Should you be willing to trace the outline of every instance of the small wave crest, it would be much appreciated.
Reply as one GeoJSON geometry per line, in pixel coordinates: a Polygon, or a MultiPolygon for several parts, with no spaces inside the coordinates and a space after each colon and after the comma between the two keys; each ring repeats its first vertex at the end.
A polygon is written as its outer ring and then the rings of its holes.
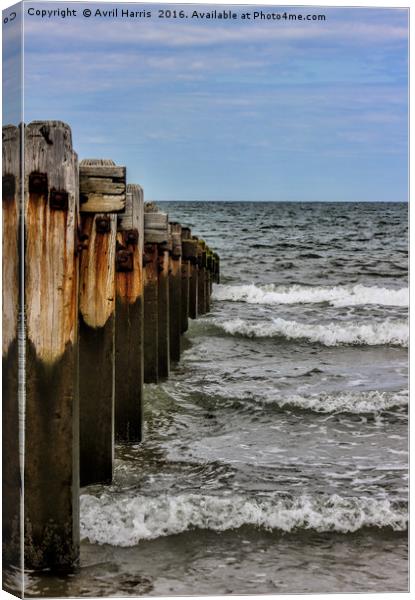
{"type": "Polygon", "coordinates": [[[217,399],[219,406],[223,406],[230,399],[238,409],[244,408],[251,410],[253,406],[275,408],[285,410],[295,410],[326,414],[344,413],[361,415],[399,410],[407,408],[409,399],[408,390],[403,390],[392,392],[374,390],[370,391],[347,391],[335,393],[326,392],[317,394],[303,395],[299,394],[284,396],[272,389],[263,389],[253,392],[251,390],[239,393],[233,393],[233,390],[222,386],[217,388],[210,386],[209,390],[210,396],[217,399]]]}
{"type": "Polygon", "coordinates": [[[359,284],[354,286],[336,286],[330,287],[318,286],[314,287],[298,285],[286,286],[278,286],[271,284],[260,286],[252,284],[249,285],[214,285],[213,298],[220,301],[229,301],[271,305],[286,304],[327,303],[335,307],[341,307],[359,305],[374,305],[407,307],[409,299],[408,288],[392,289],[374,286],[370,287],[359,284]]]}
{"type": "Polygon", "coordinates": [[[269,321],[252,322],[239,318],[226,321],[214,320],[214,325],[228,334],[252,338],[266,338],[281,337],[291,340],[297,340],[304,339],[322,344],[326,346],[349,345],[378,345],[407,346],[409,333],[407,322],[403,320],[396,320],[386,319],[380,322],[363,323],[345,322],[332,322],[325,324],[310,324],[276,318],[269,321]]]}
{"type": "Polygon", "coordinates": [[[364,527],[391,528],[396,531],[405,531],[407,526],[407,515],[406,508],[387,499],[380,500],[366,497],[356,498],[345,498],[335,495],[319,498],[308,496],[287,499],[273,496],[260,499],[249,498],[239,495],[220,497],[212,495],[185,493],[175,496],[167,494],[155,497],[139,495],[134,497],[115,497],[106,493],[98,497],[90,495],[81,495],[81,536],[93,543],[132,546],[143,540],[149,540],[164,536],[177,534],[193,529],[207,529],[217,531],[236,529],[246,525],[287,532],[302,530],[313,530],[319,532],[354,532],[364,527]]]}
{"type": "Polygon", "coordinates": [[[274,404],[282,408],[295,408],[315,412],[328,414],[341,412],[355,414],[366,414],[376,412],[388,411],[395,408],[407,407],[408,403],[408,391],[405,390],[393,393],[375,391],[357,392],[344,392],[337,394],[332,394],[326,393],[317,395],[303,396],[298,395],[278,398],[274,397],[265,397],[263,401],[266,404],[274,404]]]}

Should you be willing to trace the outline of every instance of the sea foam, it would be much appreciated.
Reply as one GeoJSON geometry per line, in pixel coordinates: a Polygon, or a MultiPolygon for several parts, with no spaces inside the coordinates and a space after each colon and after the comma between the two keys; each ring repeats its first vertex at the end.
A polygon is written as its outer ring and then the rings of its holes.
{"type": "Polygon", "coordinates": [[[283,409],[296,409],[326,414],[337,413],[364,414],[377,413],[394,409],[405,408],[408,406],[408,390],[403,390],[395,392],[365,391],[348,391],[336,393],[324,393],[309,395],[299,395],[281,396],[277,392],[264,390],[256,395],[249,394],[243,395],[238,399],[241,401],[253,401],[261,405],[266,405],[277,406],[283,409]]]}
{"type": "Polygon", "coordinates": [[[367,497],[343,498],[337,495],[315,498],[307,495],[288,499],[275,496],[255,499],[237,495],[222,496],[188,493],[176,495],[165,494],[154,497],[139,495],[133,497],[115,496],[105,493],[100,496],[86,495],[81,496],[81,536],[93,543],[132,546],[141,541],[180,533],[194,529],[207,529],[217,531],[225,531],[248,525],[266,529],[288,532],[299,530],[314,530],[318,532],[355,532],[363,527],[390,528],[396,531],[405,531],[407,526],[407,509],[387,499],[376,499],[367,497]]]}
{"type": "Polygon", "coordinates": [[[389,411],[393,408],[406,407],[408,404],[408,390],[392,393],[375,391],[359,392],[345,392],[337,394],[330,394],[326,393],[312,396],[294,396],[272,400],[268,398],[267,402],[274,402],[283,407],[293,407],[316,412],[324,413],[345,412],[355,414],[365,414],[375,412],[389,411]]]}
{"type": "Polygon", "coordinates": [[[277,318],[266,321],[252,322],[239,318],[224,321],[214,320],[214,325],[228,334],[252,338],[266,338],[281,337],[291,340],[298,340],[303,339],[328,346],[347,345],[389,345],[406,347],[408,343],[408,323],[404,320],[398,320],[386,319],[380,322],[369,322],[365,323],[353,322],[330,322],[326,324],[310,324],[277,318]]]}
{"type": "Polygon", "coordinates": [[[254,284],[248,285],[214,285],[213,298],[220,301],[230,301],[272,305],[319,303],[328,303],[333,306],[338,307],[360,305],[408,306],[409,298],[408,288],[392,289],[374,286],[370,287],[359,284],[352,286],[336,286],[330,287],[318,286],[314,287],[301,285],[283,286],[277,286],[273,284],[258,286],[254,284]]]}

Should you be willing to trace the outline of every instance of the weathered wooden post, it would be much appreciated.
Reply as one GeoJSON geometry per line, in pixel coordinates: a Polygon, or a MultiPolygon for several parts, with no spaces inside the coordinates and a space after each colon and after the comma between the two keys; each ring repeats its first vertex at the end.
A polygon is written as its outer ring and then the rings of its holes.
{"type": "Polygon", "coordinates": [[[215,254],[212,250],[211,252],[210,257],[210,295],[212,294],[213,286],[215,275],[215,254]]]}
{"type": "Polygon", "coordinates": [[[189,308],[189,284],[191,272],[191,267],[189,259],[185,256],[183,247],[185,242],[191,238],[191,232],[190,228],[182,227],[181,232],[182,257],[181,276],[182,285],[181,288],[181,306],[180,329],[182,334],[188,330],[189,308]]]}
{"type": "Polygon", "coordinates": [[[2,207],[3,229],[2,252],[2,322],[3,326],[2,365],[2,469],[3,476],[2,499],[3,546],[3,565],[19,568],[21,563],[20,529],[21,525],[20,513],[21,509],[21,469],[20,460],[19,385],[18,381],[19,365],[19,313],[22,308],[20,281],[21,206],[20,202],[21,186],[21,159],[20,154],[22,129],[11,125],[3,127],[2,166],[2,207]]]}
{"type": "Polygon", "coordinates": [[[155,205],[147,202],[144,207],[144,320],[144,383],[157,383],[159,376],[159,287],[159,259],[158,244],[167,243],[167,215],[160,213],[155,205]]]}
{"type": "Polygon", "coordinates": [[[209,247],[206,245],[206,258],[205,281],[205,304],[206,312],[210,312],[210,307],[211,285],[211,279],[212,257],[212,253],[209,247]]]}
{"type": "Polygon", "coordinates": [[[181,346],[182,288],[182,243],[181,239],[182,231],[182,226],[178,223],[170,223],[172,242],[172,248],[170,258],[169,293],[170,350],[170,360],[177,362],[180,360],[181,346]]]}
{"type": "Polygon", "coordinates": [[[215,260],[214,273],[214,282],[219,284],[220,282],[220,258],[218,254],[216,253],[214,253],[215,260]]]}
{"type": "Polygon", "coordinates": [[[198,244],[198,264],[199,268],[198,275],[198,315],[202,315],[206,313],[206,245],[204,240],[199,239],[198,244]]]}
{"type": "Polygon", "coordinates": [[[118,216],[116,267],[116,316],[115,339],[115,437],[117,441],[131,443],[140,442],[142,437],[142,413],[144,373],[143,368],[143,337],[144,333],[143,324],[144,311],[143,304],[143,261],[144,239],[144,208],[142,187],[128,183],[127,189],[125,213],[118,216]]]}
{"type": "Polygon", "coordinates": [[[117,212],[125,209],[126,197],[126,169],[110,160],[88,159],[80,162],[80,194],[82,217],[82,235],[88,239],[87,249],[82,252],[80,271],[79,325],[80,347],[80,486],[96,483],[109,483],[112,479],[114,444],[114,375],[115,347],[114,343],[115,327],[115,270],[117,219],[117,212]]]}
{"type": "Polygon", "coordinates": [[[26,568],[72,569],[79,560],[79,464],[77,350],[78,294],[77,221],[79,188],[77,156],[72,148],[71,129],[60,121],[35,121],[26,126],[24,151],[25,161],[24,185],[25,221],[25,366],[26,386],[25,390],[24,485],[24,551],[26,568]]]}
{"type": "Polygon", "coordinates": [[[199,270],[198,261],[198,239],[195,235],[190,240],[186,240],[183,244],[183,255],[189,260],[190,264],[189,294],[189,317],[195,320],[198,316],[198,274],[199,270]]]}
{"type": "Polygon", "coordinates": [[[144,339],[144,383],[158,383],[158,259],[157,244],[146,242],[144,248],[144,256],[143,260],[144,268],[143,276],[144,288],[144,329],[143,333],[144,339]]]}
{"type": "Polygon", "coordinates": [[[160,378],[168,378],[170,371],[170,319],[169,296],[169,285],[170,263],[169,257],[172,247],[171,233],[167,215],[159,212],[158,215],[162,215],[165,220],[166,241],[162,243],[158,244],[158,372],[160,378]]]}

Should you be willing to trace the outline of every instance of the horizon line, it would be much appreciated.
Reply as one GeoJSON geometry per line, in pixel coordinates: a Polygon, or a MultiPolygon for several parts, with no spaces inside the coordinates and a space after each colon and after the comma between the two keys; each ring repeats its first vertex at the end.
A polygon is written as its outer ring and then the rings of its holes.
{"type": "Polygon", "coordinates": [[[336,200],[201,200],[169,199],[150,199],[144,201],[149,202],[189,202],[198,203],[196,202],[205,203],[311,203],[327,203],[350,204],[363,203],[379,204],[400,203],[409,204],[409,200],[336,200]]]}

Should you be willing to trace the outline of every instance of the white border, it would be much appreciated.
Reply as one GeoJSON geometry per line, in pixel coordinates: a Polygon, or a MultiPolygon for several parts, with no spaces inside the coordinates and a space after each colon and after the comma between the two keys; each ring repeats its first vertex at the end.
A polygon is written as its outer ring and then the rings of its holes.
{"type": "MultiPolygon", "coordinates": [[[[240,5],[244,4],[251,5],[263,5],[291,7],[309,6],[316,7],[359,7],[364,8],[368,7],[381,8],[410,8],[410,0],[406,2],[396,2],[392,0],[348,0],[343,2],[336,0],[315,2],[310,0],[276,2],[271,0],[251,1],[241,1],[229,0],[225,2],[206,0],[193,0],[188,2],[173,0],[147,0],[144,4],[185,4],[240,5]]],[[[361,594],[338,593],[328,594],[293,594],[246,596],[229,595],[225,596],[201,596],[205,600],[215,600],[219,599],[230,600],[244,600],[251,598],[258,600],[265,600],[269,598],[286,598],[290,600],[302,600],[309,595],[311,599],[352,600],[358,597],[367,600],[383,600],[383,598],[394,600],[411,597],[411,592],[391,593],[385,593],[361,594]]],[[[413,58],[414,44],[410,44],[409,53],[409,75],[410,117],[413,113],[414,93],[414,81],[412,75],[414,62],[413,58]]],[[[409,166],[409,176],[414,173],[415,161],[413,147],[413,128],[412,119],[410,119],[409,166]]],[[[410,242],[412,240],[414,228],[415,212],[410,210],[410,242]]],[[[410,31],[415,33],[415,8],[410,11],[410,31]]],[[[0,6],[3,10],[17,3],[12,0],[0,0],[0,6]]],[[[410,582],[414,573],[414,567],[413,552],[410,552],[410,582]]],[[[415,287],[410,285],[410,303],[413,307],[415,296],[415,287]]],[[[9,600],[14,597],[0,589],[0,598],[9,600]]],[[[410,527],[410,548],[414,549],[414,539],[413,528],[410,527]]],[[[413,265],[414,251],[410,243],[410,265],[413,265]]],[[[114,3],[114,0],[99,0],[99,2],[91,2],[91,4],[114,3]]],[[[411,418],[410,429],[410,437],[413,441],[413,432],[414,426],[411,418]]],[[[410,333],[412,338],[414,326],[411,318],[410,333]]],[[[412,461],[410,459],[410,480],[413,474],[412,461]]],[[[413,502],[413,494],[411,494],[410,513],[412,512],[413,502]]],[[[64,0],[53,0],[64,5],[69,4],[64,0]]],[[[180,600],[187,600],[189,596],[184,597],[176,596],[180,600]]],[[[160,597],[160,600],[169,600],[170,596],[160,597]]],[[[121,4],[132,4],[136,2],[117,2],[121,4]]],[[[411,190],[409,186],[409,200],[411,197],[411,190]]],[[[30,4],[30,1],[26,0],[25,4],[30,4]]],[[[412,451],[409,456],[412,459],[412,451]]],[[[86,4],[90,3],[86,0],[86,4]]],[[[410,271],[412,275],[412,267],[410,271]]]]}

